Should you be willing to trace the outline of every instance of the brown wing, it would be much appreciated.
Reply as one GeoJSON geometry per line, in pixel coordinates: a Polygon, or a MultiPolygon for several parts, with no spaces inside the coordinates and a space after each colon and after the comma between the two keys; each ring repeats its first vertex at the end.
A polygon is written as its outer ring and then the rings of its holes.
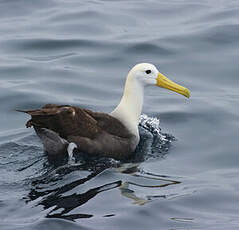
{"type": "Polygon", "coordinates": [[[97,125],[105,131],[113,135],[121,137],[126,138],[130,137],[132,134],[130,134],[127,128],[117,119],[108,114],[97,112],[92,112],[94,111],[84,109],[84,111],[91,115],[97,122],[97,125]]]}
{"type": "Polygon", "coordinates": [[[40,109],[36,110],[21,111],[27,113],[33,117],[27,124],[28,127],[32,125],[42,128],[46,128],[54,131],[58,133],[61,137],[65,138],[70,135],[87,137],[90,138],[94,138],[98,134],[99,130],[97,125],[97,121],[82,109],[80,107],[76,107],[65,105],[61,106],[52,104],[47,104],[40,109]]]}
{"type": "Polygon", "coordinates": [[[74,106],[66,105],[46,104],[40,109],[35,110],[21,111],[27,113],[32,116],[31,120],[26,123],[27,127],[32,126],[32,125],[37,127],[50,129],[58,133],[61,137],[66,138],[69,136],[75,136],[86,137],[92,139],[94,139],[99,133],[103,131],[116,136],[127,138],[131,136],[131,135],[124,125],[117,119],[109,115],[104,113],[94,112],[90,110],[74,106]]]}

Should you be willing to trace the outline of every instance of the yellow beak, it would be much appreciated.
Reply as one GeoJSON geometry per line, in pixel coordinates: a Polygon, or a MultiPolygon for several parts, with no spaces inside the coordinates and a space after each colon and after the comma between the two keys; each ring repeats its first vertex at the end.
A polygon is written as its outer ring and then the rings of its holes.
{"type": "Polygon", "coordinates": [[[190,91],[186,88],[175,83],[167,78],[162,74],[159,72],[158,74],[157,81],[156,85],[163,88],[171,90],[183,95],[188,98],[190,97],[190,91]]]}

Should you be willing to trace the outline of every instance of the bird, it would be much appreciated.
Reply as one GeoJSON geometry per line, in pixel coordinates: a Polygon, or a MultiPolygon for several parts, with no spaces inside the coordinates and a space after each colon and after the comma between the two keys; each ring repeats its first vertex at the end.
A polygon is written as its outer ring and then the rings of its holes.
{"type": "Polygon", "coordinates": [[[111,113],[95,112],[91,110],[77,106],[68,105],[48,104],[39,109],[27,110],[16,110],[30,115],[31,119],[26,122],[26,127],[33,127],[36,133],[42,141],[44,151],[50,156],[59,158],[67,154],[72,155],[73,150],[77,149],[79,152],[83,152],[90,156],[99,156],[108,157],[120,160],[129,158],[134,152],[140,140],[138,125],[142,109],[144,98],[144,88],[148,86],[156,86],[170,90],[180,94],[188,98],[190,97],[190,91],[186,88],[170,80],[161,73],[158,70],[153,64],[147,63],[141,63],[135,65],[128,73],[125,84],[123,95],[118,105],[111,113]]]}

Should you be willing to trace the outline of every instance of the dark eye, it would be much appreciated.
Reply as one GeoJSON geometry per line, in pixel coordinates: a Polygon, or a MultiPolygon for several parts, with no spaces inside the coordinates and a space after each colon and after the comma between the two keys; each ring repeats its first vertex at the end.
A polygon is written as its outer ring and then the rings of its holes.
{"type": "Polygon", "coordinates": [[[146,70],[146,72],[145,70],[146,74],[150,74],[151,72],[151,70],[146,70]]]}

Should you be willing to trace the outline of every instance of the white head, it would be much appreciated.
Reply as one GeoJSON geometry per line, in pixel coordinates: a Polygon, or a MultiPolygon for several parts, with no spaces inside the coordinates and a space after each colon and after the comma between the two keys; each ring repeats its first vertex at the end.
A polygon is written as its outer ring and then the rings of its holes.
{"type": "Polygon", "coordinates": [[[144,86],[152,85],[156,85],[157,81],[158,72],[159,72],[155,66],[151,64],[147,63],[142,63],[134,66],[130,71],[128,75],[128,78],[131,80],[136,80],[139,82],[144,86]]]}
{"type": "Polygon", "coordinates": [[[190,93],[188,89],[177,84],[173,82],[160,73],[156,67],[152,64],[146,63],[141,63],[136,65],[135,65],[130,71],[127,78],[127,81],[136,81],[141,84],[140,85],[144,87],[145,86],[154,85],[171,90],[183,95],[188,98],[190,97],[190,93]]]}

